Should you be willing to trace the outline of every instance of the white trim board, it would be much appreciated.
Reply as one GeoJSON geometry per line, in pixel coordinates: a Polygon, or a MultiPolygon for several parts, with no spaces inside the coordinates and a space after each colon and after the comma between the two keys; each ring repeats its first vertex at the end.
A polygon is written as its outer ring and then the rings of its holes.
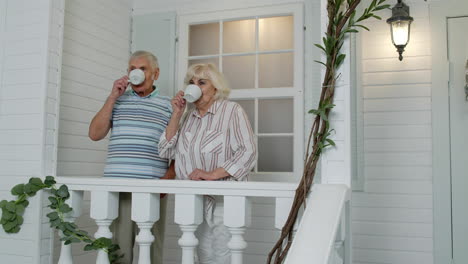
{"type": "Polygon", "coordinates": [[[434,246],[434,263],[452,263],[451,207],[450,158],[449,111],[448,94],[449,70],[447,52],[447,18],[468,15],[468,3],[464,0],[451,0],[449,5],[448,1],[430,3],[430,9],[432,56],[432,116],[433,138],[433,174],[434,246]]]}

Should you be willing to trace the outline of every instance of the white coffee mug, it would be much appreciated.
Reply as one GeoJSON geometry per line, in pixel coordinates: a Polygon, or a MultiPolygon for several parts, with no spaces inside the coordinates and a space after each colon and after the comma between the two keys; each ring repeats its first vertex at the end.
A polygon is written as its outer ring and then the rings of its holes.
{"type": "Polygon", "coordinates": [[[202,93],[201,89],[196,85],[195,84],[191,84],[187,86],[184,92],[184,96],[183,97],[187,102],[192,103],[196,101],[201,97],[202,93]]]}
{"type": "Polygon", "coordinates": [[[129,74],[129,82],[134,85],[138,85],[142,84],[145,80],[145,76],[144,72],[140,69],[133,69],[129,74]]]}

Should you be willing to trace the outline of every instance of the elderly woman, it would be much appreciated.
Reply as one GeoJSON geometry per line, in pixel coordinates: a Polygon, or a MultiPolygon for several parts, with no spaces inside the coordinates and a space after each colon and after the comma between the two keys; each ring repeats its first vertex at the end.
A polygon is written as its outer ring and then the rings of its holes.
{"type": "MultiPolygon", "coordinates": [[[[227,100],[230,91],[223,76],[213,64],[196,64],[189,67],[185,80],[185,84],[194,84],[200,87],[203,95],[192,104],[186,102],[183,91],[179,91],[171,101],[173,112],[169,123],[161,137],[159,145],[159,152],[161,157],[175,159],[176,179],[194,180],[246,181],[249,174],[256,162],[256,146],[254,136],[247,115],[239,104],[227,100]],[[187,112],[182,116],[187,107],[187,112]]],[[[200,241],[198,252],[200,264],[223,264],[230,263],[230,254],[227,244],[230,238],[229,232],[222,222],[223,206],[222,200],[211,197],[205,197],[205,216],[204,221],[198,230],[198,237],[200,241]]]]}

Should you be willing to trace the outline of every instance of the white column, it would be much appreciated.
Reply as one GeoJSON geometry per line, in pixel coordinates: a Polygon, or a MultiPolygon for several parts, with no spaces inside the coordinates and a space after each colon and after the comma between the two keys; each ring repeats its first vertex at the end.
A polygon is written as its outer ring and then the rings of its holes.
{"type": "Polygon", "coordinates": [[[236,196],[224,196],[224,224],[229,230],[232,236],[231,240],[228,243],[228,247],[231,251],[231,264],[243,264],[243,252],[247,246],[247,244],[243,237],[246,227],[250,225],[251,221],[251,205],[250,201],[248,197],[236,196]]]}
{"type": "Polygon", "coordinates": [[[182,248],[182,264],[194,264],[194,253],[199,241],[194,234],[199,224],[201,224],[203,220],[203,196],[199,195],[185,194],[176,194],[175,197],[175,223],[179,224],[180,228],[183,233],[182,237],[177,241],[182,248]]]}
{"type": "MultiPolygon", "coordinates": [[[[98,230],[95,234],[95,238],[105,237],[110,239],[112,238],[112,234],[109,227],[113,220],[118,217],[119,197],[119,193],[103,191],[91,191],[91,207],[90,216],[94,219],[98,226],[98,230]]],[[[99,250],[96,262],[98,264],[109,264],[108,256],[107,253],[102,250],[99,250]]]]}
{"type": "MultiPolygon", "coordinates": [[[[73,210],[64,216],[64,220],[68,222],[74,222],[76,218],[77,218],[81,215],[82,211],[82,209],[83,191],[70,191],[70,197],[67,201],[67,203],[73,210]]],[[[63,240],[62,244],[58,264],[71,264],[73,263],[72,258],[72,253],[71,244],[67,245],[65,245],[63,240]]]]}
{"type": "Polygon", "coordinates": [[[156,221],[160,218],[160,193],[132,193],[132,213],[131,219],[136,222],[140,230],[136,238],[136,242],[138,243],[140,248],[139,255],[139,264],[151,264],[150,251],[151,244],[154,242],[155,238],[151,232],[151,229],[156,221]]]}

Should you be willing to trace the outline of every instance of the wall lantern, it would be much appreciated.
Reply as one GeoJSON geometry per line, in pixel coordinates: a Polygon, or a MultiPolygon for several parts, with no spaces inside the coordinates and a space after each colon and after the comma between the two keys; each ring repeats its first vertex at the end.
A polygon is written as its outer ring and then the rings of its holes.
{"type": "Polygon", "coordinates": [[[409,14],[409,7],[400,0],[398,2],[392,9],[392,15],[388,20],[387,18],[387,23],[390,24],[391,31],[392,41],[397,50],[399,54],[399,60],[401,61],[403,58],[402,54],[404,51],[404,49],[408,42],[410,37],[410,25],[413,19],[409,14]]]}

